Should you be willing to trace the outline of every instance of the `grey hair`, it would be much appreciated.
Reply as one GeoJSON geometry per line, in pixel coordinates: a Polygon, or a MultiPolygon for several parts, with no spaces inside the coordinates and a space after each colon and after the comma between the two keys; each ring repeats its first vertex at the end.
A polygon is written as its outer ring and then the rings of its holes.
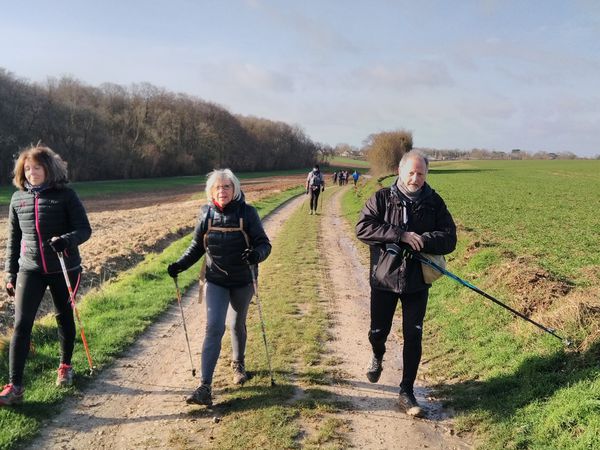
{"type": "Polygon", "coordinates": [[[423,153],[417,150],[410,150],[403,155],[399,163],[398,167],[401,168],[404,166],[409,159],[414,159],[419,158],[425,163],[427,170],[429,167],[429,160],[427,156],[423,153]]]}
{"type": "Polygon", "coordinates": [[[230,169],[215,169],[206,176],[208,176],[205,189],[207,200],[212,200],[212,192],[214,185],[218,180],[222,179],[226,179],[230,181],[233,185],[234,189],[233,200],[238,200],[241,196],[241,185],[239,180],[233,173],[230,169]]]}

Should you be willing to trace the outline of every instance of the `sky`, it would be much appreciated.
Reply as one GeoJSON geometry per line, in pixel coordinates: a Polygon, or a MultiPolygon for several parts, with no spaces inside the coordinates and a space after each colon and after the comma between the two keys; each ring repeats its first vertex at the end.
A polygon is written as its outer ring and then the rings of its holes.
{"type": "Polygon", "coordinates": [[[530,152],[572,152],[581,156],[600,156],[600,2],[593,0],[496,1],[374,0],[370,1],[284,0],[130,0],[76,1],[66,0],[17,2],[0,0],[0,66],[19,78],[42,83],[50,77],[72,76],[93,87],[108,82],[126,86],[144,82],[222,105],[232,113],[262,117],[300,126],[312,140],[334,146],[340,142],[361,147],[370,134],[399,129],[412,131],[414,147],[469,150],[473,148],[507,151],[517,148],[530,152]]]}

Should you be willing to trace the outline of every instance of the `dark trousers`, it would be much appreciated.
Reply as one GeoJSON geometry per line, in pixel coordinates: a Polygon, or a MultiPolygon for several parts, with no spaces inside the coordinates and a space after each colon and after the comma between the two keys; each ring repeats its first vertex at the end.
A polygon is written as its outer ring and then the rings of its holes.
{"type": "Polygon", "coordinates": [[[316,211],[317,209],[318,203],[318,199],[320,194],[321,188],[311,188],[310,193],[310,209],[316,211]]]}
{"type": "MultiPolygon", "coordinates": [[[[72,308],[70,302],[68,290],[63,274],[44,274],[36,272],[18,272],[15,293],[15,315],[14,332],[11,339],[10,348],[9,364],[10,382],[21,387],[23,383],[23,373],[30,346],[32,329],[36,314],[47,287],[50,289],[55,309],[62,363],[70,364],[73,351],[76,332],[72,308]]],[[[68,271],[73,290],[77,289],[81,270],[68,271]]]]}
{"type": "Polygon", "coordinates": [[[417,373],[422,351],[422,332],[428,297],[428,289],[409,294],[402,294],[372,289],[370,306],[371,314],[371,327],[368,335],[375,357],[382,359],[386,349],[386,341],[391,329],[394,315],[399,298],[402,306],[403,361],[403,374],[400,386],[406,390],[412,392],[417,373]]]}

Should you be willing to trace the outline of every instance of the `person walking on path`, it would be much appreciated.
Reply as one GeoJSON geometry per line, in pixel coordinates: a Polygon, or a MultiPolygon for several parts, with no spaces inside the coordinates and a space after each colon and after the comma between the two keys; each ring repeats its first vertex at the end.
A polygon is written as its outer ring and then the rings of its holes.
{"type": "Polygon", "coordinates": [[[255,208],[247,204],[238,179],[229,168],[210,172],[206,185],[207,204],[202,206],[191,244],[179,259],[168,266],[168,274],[173,278],[190,267],[206,254],[205,291],[207,322],[201,357],[201,378],[199,387],[187,398],[185,402],[212,406],[212,388],[213,375],[221,350],[221,343],[229,310],[229,327],[231,331],[233,382],[241,385],[249,378],[245,369],[245,350],[247,337],[246,320],[249,305],[254,293],[254,277],[257,273],[257,266],[270,255],[271,245],[255,208]]]}
{"type": "Polygon", "coordinates": [[[354,186],[356,186],[360,175],[355,169],[352,175],[353,180],[354,184],[354,186]]]}
{"type": "Polygon", "coordinates": [[[319,169],[319,165],[315,165],[313,169],[309,173],[307,177],[305,186],[306,190],[306,194],[310,194],[310,214],[317,214],[318,199],[321,192],[325,190],[325,183],[324,178],[319,169]]]}
{"type": "Polygon", "coordinates": [[[57,386],[67,386],[73,383],[73,370],[71,363],[76,333],[74,318],[68,290],[57,253],[63,253],[68,275],[76,293],[80,283],[81,261],[78,246],[90,238],[91,230],[85,209],[76,193],[65,185],[68,183],[66,162],[49,148],[39,143],[21,152],[15,164],[13,183],[18,189],[12,196],[9,209],[5,270],[5,287],[9,297],[14,297],[15,307],[14,332],[10,341],[9,358],[9,381],[0,394],[0,405],[11,405],[23,402],[24,392],[24,370],[30,347],[32,329],[37,311],[47,287],[49,286],[56,313],[60,351],[60,361],[56,382],[57,386]]]}
{"type": "Polygon", "coordinates": [[[395,310],[399,298],[402,306],[403,358],[403,372],[399,394],[400,405],[408,415],[419,416],[424,414],[416,400],[413,389],[421,357],[423,325],[430,285],[424,281],[420,262],[410,257],[408,252],[402,248],[439,255],[450,254],[455,248],[457,240],[455,224],[443,200],[426,182],[428,170],[428,158],[417,151],[411,151],[404,154],[399,164],[398,175],[391,187],[379,190],[367,201],[361,212],[356,228],[357,238],[370,246],[370,282],[371,288],[370,311],[370,328],[368,335],[373,354],[366,374],[369,381],[375,383],[379,380],[383,367],[382,363],[386,348],[386,341],[390,331],[395,310]]]}

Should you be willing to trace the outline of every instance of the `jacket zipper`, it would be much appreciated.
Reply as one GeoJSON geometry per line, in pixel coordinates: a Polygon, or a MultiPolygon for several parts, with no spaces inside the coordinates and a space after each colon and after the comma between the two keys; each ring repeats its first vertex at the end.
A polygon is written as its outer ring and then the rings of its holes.
{"type": "Polygon", "coordinates": [[[40,230],[39,217],[39,194],[35,192],[34,197],[34,204],[35,222],[35,226],[38,237],[38,240],[43,269],[44,273],[48,273],[45,258],[43,246],[42,235],[40,230]]]}

